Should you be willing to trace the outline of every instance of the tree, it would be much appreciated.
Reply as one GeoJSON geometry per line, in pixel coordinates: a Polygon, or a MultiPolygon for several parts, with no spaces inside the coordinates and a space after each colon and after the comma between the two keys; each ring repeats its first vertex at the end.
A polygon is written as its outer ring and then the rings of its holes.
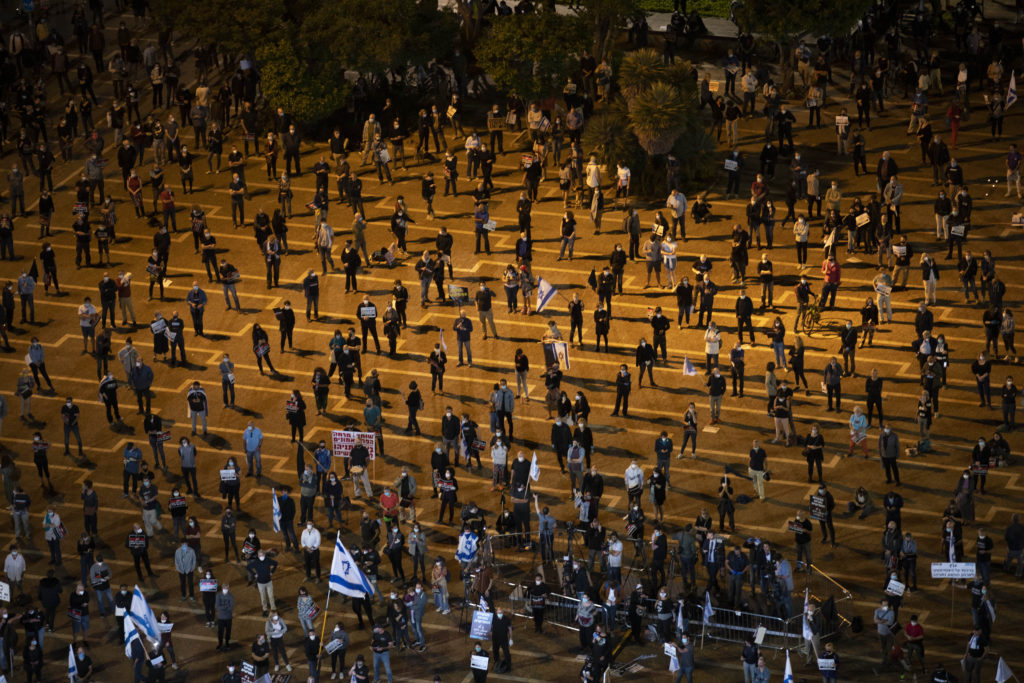
{"type": "Polygon", "coordinates": [[[163,26],[173,28],[181,35],[205,45],[217,45],[219,49],[229,54],[252,54],[259,45],[281,39],[286,36],[293,37],[297,23],[296,19],[304,11],[302,2],[289,3],[282,0],[250,0],[240,3],[230,0],[204,0],[200,2],[181,2],[177,0],[149,0],[149,4],[158,23],[163,26]]]}
{"type": "Polygon", "coordinates": [[[783,2],[776,0],[746,0],[736,11],[736,21],[745,31],[762,33],[770,37],[775,42],[779,52],[781,79],[783,84],[791,83],[794,51],[799,36],[806,34],[816,36],[827,34],[835,36],[846,35],[872,4],[874,0],[849,0],[845,2],[835,2],[831,0],[787,0],[783,2]]]}
{"type": "Polygon", "coordinates": [[[321,120],[342,107],[350,87],[344,76],[345,69],[335,61],[318,61],[308,52],[300,52],[304,46],[285,40],[280,41],[262,45],[256,49],[256,57],[261,66],[261,87],[267,100],[277,106],[281,106],[298,120],[310,122],[321,120]]]}
{"type": "Polygon", "coordinates": [[[594,152],[605,165],[623,161],[630,167],[638,192],[656,195],[664,190],[662,157],[671,152],[681,161],[681,176],[684,181],[695,181],[708,177],[714,165],[714,143],[705,132],[699,116],[691,65],[687,61],[666,66],[657,51],[646,49],[627,54],[620,67],[619,82],[621,95],[614,100],[608,109],[595,116],[588,123],[583,136],[584,148],[594,152]]]}
{"type": "Polygon", "coordinates": [[[580,53],[587,43],[587,29],[579,17],[544,11],[536,14],[506,16],[492,23],[476,46],[475,53],[480,66],[492,77],[498,88],[517,94],[526,101],[532,101],[560,91],[569,76],[578,71],[578,61],[571,55],[580,53]]]}
{"type": "Polygon", "coordinates": [[[400,69],[412,64],[425,64],[432,59],[442,56],[457,28],[455,14],[439,11],[436,4],[421,0],[389,0],[385,2],[366,2],[362,0],[335,0],[320,5],[304,17],[300,34],[308,42],[321,44],[334,58],[351,69],[363,73],[378,73],[393,69],[400,69]]]}
{"type": "Polygon", "coordinates": [[[637,0],[582,0],[582,8],[579,12],[582,19],[590,27],[591,35],[591,48],[593,56],[599,61],[607,57],[614,39],[616,32],[622,28],[625,20],[637,14],[639,7],[637,0]]]}

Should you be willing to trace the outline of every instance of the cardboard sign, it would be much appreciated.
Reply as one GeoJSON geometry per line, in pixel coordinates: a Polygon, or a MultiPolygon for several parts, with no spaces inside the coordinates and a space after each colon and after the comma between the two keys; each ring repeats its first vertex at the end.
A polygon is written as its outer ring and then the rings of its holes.
{"type": "Polygon", "coordinates": [[[360,318],[367,319],[372,319],[376,318],[377,312],[375,306],[359,306],[359,314],[360,318]]]}
{"type": "Polygon", "coordinates": [[[892,286],[883,283],[879,283],[874,287],[877,293],[883,296],[890,296],[892,291],[892,286]]]}
{"type": "Polygon", "coordinates": [[[907,250],[906,246],[898,245],[892,245],[892,251],[895,256],[901,258],[906,256],[906,252],[907,250]]]}
{"type": "Polygon", "coordinates": [[[448,287],[449,297],[457,304],[462,304],[467,303],[470,301],[468,288],[463,286],[453,284],[449,284],[448,287]]]}
{"type": "Polygon", "coordinates": [[[332,430],[332,453],[334,457],[348,458],[352,447],[357,443],[361,443],[368,449],[370,461],[375,459],[376,440],[374,432],[361,432],[337,430],[332,430]]]}
{"type": "Polygon", "coordinates": [[[827,510],[826,497],[814,494],[810,498],[810,518],[817,520],[826,520],[828,514],[827,510]]]}
{"type": "Polygon", "coordinates": [[[898,596],[902,596],[904,593],[906,588],[904,584],[894,579],[890,579],[890,580],[885,590],[898,596]]]}
{"type": "Polygon", "coordinates": [[[964,224],[959,224],[951,226],[950,231],[951,235],[958,237],[964,237],[966,229],[964,224]]]}
{"type": "Polygon", "coordinates": [[[733,159],[726,159],[724,163],[724,167],[726,171],[730,172],[734,172],[738,170],[739,166],[737,161],[733,159]]]}
{"type": "Polygon", "coordinates": [[[858,227],[862,227],[870,222],[870,215],[866,212],[858,214],[855,219],[855,223],[858,227]]]}
{"type": "Polygon", "coordinates": [[[487,656],[471,655],[471,669],[487,671],[489,667],[489,659],[487,656]]]}
{"type": "Polygon", "coordinates": [[[6,602],[10,602],[11,599],[10,586],[7,582],[0,582],[0,601],[6,602]]]}
{"type": "Polygon", "coordinates": [[[220,480],[223,482],[229,482],[237,480],[237,472],[233,469],[220,469],[220,480]]]}
{"type": "Polygon", "coordinates": [[[199,583],[201,592],[215,592],[218,587],[218,583],[216,579],[200,579],[199,583]]]}
{"type": "Polygon", "coordinates": [[[930,564],[931,570],[931,578],[936,579],[973,579],[976,573],[976,565],[972,562],[934,562],[930,564]]]}
{"type": "Polygon", "coordinates": [[[479,609],[474,611],[470,629],[469,637],[475,639],[482,640],[486,640],[490,638],[493,617],[492,613],[479,609]]]}
{"type": "Polygon", "coordinates": [[[839,127],[849,126],[849,117],[844,115],[840,115],[835,117],[835,126],[839,127]]]}
{"type": "Polygon", "coordinates": [[[817,661],[819,671],[835,671],[836,663],[834,659],[828,658],[819,658],[817,661]]]}
{"type": "Polygon", "coordinates": [[[332,639],[323,647],[328,654],[332,654],[342,647],[344,641],[337,639],[332,639]]]}

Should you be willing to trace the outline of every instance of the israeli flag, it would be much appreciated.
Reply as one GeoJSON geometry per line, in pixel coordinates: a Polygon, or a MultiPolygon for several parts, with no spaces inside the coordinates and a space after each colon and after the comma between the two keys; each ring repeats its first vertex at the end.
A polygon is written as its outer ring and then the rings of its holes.
{"type": "Polygon", "coordinates": [[[372,583],[360,569],[352,556],[342,543],[339,532],[336,542],[329,580],[329,589],[351,597],[363,597],[367,595],[374,595],[375,591],[372,583]]]}
{"type": "Polygon", "coordinates": [[[554,296],[556,292],[554,286],[549,282],[538,276],[537,287],[537,297],[535,309],[537,313],[541,312],[554,296]]]}
{"type": "Polygon", "coordinates": [[[73,646],[69,644],[68,667],[68,676],[72,683],[73,683],[77,680],[78,672],[75,654],[73,646]]]}
{"type": "Polygon", "coordinates": [[[805,596],[802,620],[802,634],[805,640],[810,641],[813,635],[807,615],[809,602],[809,588],[805,587],[805,596]]]}
{"type": "Polygon", "coordinates": [[[1011,70],[1011,77],[1009,83],[1004,110],[1008,108],[1018,100],[1017,96],[1015,78],[1015,72],[1011,70]]]}
{"type": "Polygon", "coordinates": [[[275,489],[272,488],[272,513],[273,527],[274,531],[279,532],[281,531],[281,526],[280,522],[281,518],[281,511],[277,494],[275,489]]]}
{"type": "Polygon", "coordinates": [[[571,369],[569,351],[570,347],[568,342],[560,341],[553,342],[550,342],[552,356],[559,364],[560,368],[567,370],[571,369]]]}
{"type": "Polygon", "coordinates": [[[478,545],[478,537],[471,531],[465,531],[459,536],[457,550],[455,556],[460,562],[472,562],[476,557],[478,545]]]}
{"type": "Polygon", "coordinates": [[[694,376],[698,375],[698,371],[688,357],[684,357],[684,366],[683,370],[685,376],[694,376]]]}
{"type": "Polygon", "coordinates": [[[710,624],[710,619],[714,616],[715,612],[710,599],[710,595],[707,590],[705,594],[706,596],[705,603],[703,609],[703,620],[705,624],[710,624]]]}
{"type": "Polygon", "coordinates": [[[141,639],[135,625],[135,620],[128,615],[125,616],[128,617],[123,620],[124,626],[124,636],[125,656],[130,658],[132,655],[132,641],[140,641],[141,645],[141,639]]]}
{"type": "Polygon", "coordinates": [[[786,661],[783,680],[783,683],[793,683],[794,679],[789,650],[786,650],[786,661]]]}
{"type": "Polygon", "coordinates": [[[154,642],[160,642],[161,638],[159,628],[159,623],[147,600],[138,585],[135,585],[133,596],[128,615],[135,621],[148,639],[154,642]]]}
{"type": "Polygon", "coordinates": [[[534,482],[539,481],[540,473],[540,469],[538,461],[536,452],[533,452],[531,465],[529,475],[534,482]]]}

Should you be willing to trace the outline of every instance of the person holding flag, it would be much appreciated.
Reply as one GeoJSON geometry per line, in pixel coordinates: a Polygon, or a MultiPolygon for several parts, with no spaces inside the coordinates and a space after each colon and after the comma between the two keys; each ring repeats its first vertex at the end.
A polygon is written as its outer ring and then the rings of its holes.
{"type": "Polygon", "coordinates": [[[543,310],[554,296],[557,291],[553,285],[542,277],[538,277],[536,289],[537,295],[535,310],[538,314],[543,310]]]}

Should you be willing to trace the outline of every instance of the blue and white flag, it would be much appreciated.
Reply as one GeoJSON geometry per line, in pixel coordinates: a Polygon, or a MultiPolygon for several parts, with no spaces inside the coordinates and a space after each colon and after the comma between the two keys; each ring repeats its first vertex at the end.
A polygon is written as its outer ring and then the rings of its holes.
{"type": "Polygon", "coordinates": [[[276,490],[272,488],[272,522],[274,531],[279,532],[281,531],[281,525],[280,523],[282,515],[276,490]]]}
{"type": "Polygon", "coordinates": [[[133,620],[137,622],[138,626],[148,639],[156,643],[160,642],[161,638],[159,628],[159,622],[138,585],[135,585],[133,596],[128,616],[133,620]]]}
{"type": "Polygon", "coordinates": [[[549,364],[555,362],[559,364],[560,369],[566,370],[570,370],[570,359],[569,352],[570,346],[568,342],[560,341],[553,341],[551,342],[544,342],[545,352],[545,362],[549,364]]]}
{"type": "Polygon", "coordinates": [[[342,543],[339,532],[336,542],[329,579],[329,589],[351,597],[362,597],[366,595],[374,595],[375,591],[374,586],[360,568],[350,553],[342,543]]]}
{"type": "Polygon", "coordinates": [[[557,292],[552,284],[541,277],[538,277],[536,290],[537,296],[535,310],[537,313],[541,312],[557,292]]]}
{"type": "Polygon", "coordinates": [[[534,451],[532,456],[532,460],[529,475],[534,482],[539,481],[540,469],[538,461],[536,452],[534,451]]]}
{"type": "Polygon", "coordinates": [[[705,602],[703,609],[703,620],[705,624],[710,624],[710,619],[714,616],[715,612],[710,599],[710,595],[708,591],[704,594],[706,595],[705,602]]]}
{"type": "Polygon", "coordinates": [[[456,559],[461,562],[472,562],[476,557],[478,546],[478,536],[471,531],[465,531],[459,536],[457,549],[455,555],[456,559]]]}
{"type": "Polygon", "coordinates": [[[805,640],[810,641],[813,636],[813,632],[810,626],[808,618],[809,594],[809,587],[805,587],[805,597],[803,609],[802,624],[802,634],[805,640]]]}
{"type": "Polygon", "coordinates": [[[77,680],[78,672],[75,654],[73,646],[69,644],[68,667],[68,676],[72,683],[73,683],[77,680]]]}
{"type": "Polygon", "coordinates": [[[1011,77],[1009,83],[1004,110],[1008,108],[1018,100],[1015,79],[1015,72],[1011,70],[1011,77]]]}
{"type": "Polygon", "coordinates": [[[783,680],[783,683],[793,683],[794,679],[789,650],[786,650],[786,661],[783,680]]]}
{"type": "Polygon", "coordinates": [[[685,376],[694,376],[698,375],[698,371],[688,357],[684,357],[684,366],[683,370],[685,376]]]}
{"type": "Polygon", "coordinates": [[[446,353],[447,353],[448,348],[444,339],[443,330],[439,330],[439,341],[441,349],[446,353]]]}
{"type": "Polygon", "coordinates": [[[125,615],[128,617],[123,620],[124,626],[124,632],[123,637],[125,649],[125,657],[132,657],[132,641],[139,641],[141,645],[141,639],[135,625],[135,620],[128,615],[125,615]]]}

